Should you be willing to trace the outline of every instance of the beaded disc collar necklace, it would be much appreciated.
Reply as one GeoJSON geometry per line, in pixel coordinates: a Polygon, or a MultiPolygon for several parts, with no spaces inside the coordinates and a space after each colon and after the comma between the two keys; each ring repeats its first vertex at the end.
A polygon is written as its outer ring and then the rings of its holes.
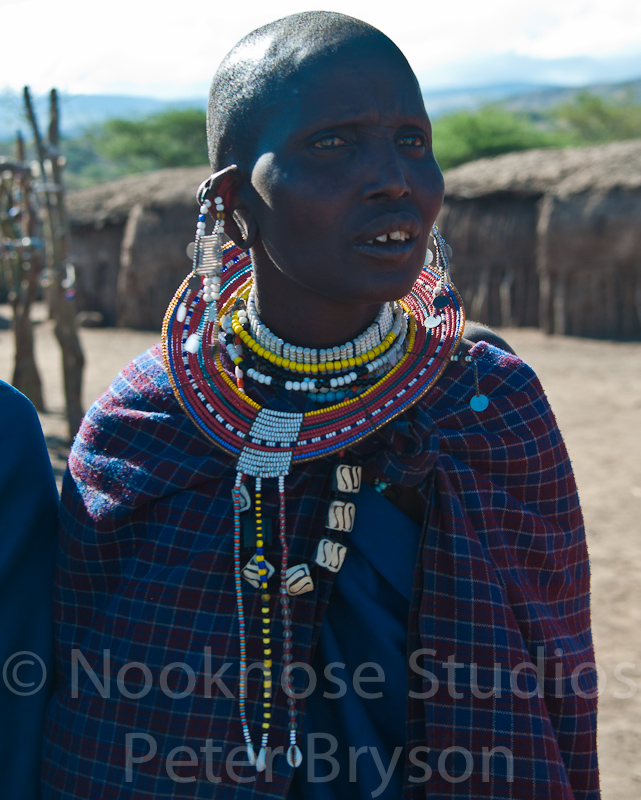
{"type": "MultiPolygon", "coordinates": [[[[196,235],[193,273],[185,279],[168,307],[162,330],[163,354],[171,385],[181,407],[207,439],[230,455],[237,467],[232,497],[234,509],[234,577],[239,629],[239,713],[249,761],[259,772],[265,769],[271,716],[272,685],[271,608],[269,581],[276,570],[265,558],[266,533],[262,510],[263,479],[278,480],[279,506],[280,581],[278,591],[283,627],[283,680],[287,696],[289,740],[286,759],[291,767],[298,767],[303,757],[297,744],[297,714],[292,678],[292,613],[290,598],[314,588],[308,564],[288,565],[285,478],[297,463],[339,454],[382,427],[420,400],[435,384],[461,341],[465,318],[461,300],[449,278],[447,247],[436,227],[432,232],[436,247],[436,270],[426,265],[409,295],[399,301],[395,311],[383,310],[375,322],[383,324],[379,336],[367,331],[363,340],[317,353],[281,343],[267,328],[262,332],[252,304],[252,266],[249,254],[231,245],[221,246],[223,199],[215,198],[219,220],[212,236],[205,236],[204,223],[208,206],[202,205],[196,235]],[[238,354],[247,344],[267,365],[291,370],[315,390],[314,379],[318,374],[341,377],[341,386],[351,383],[339,373],[359,379],[355,369],[364,376],[362,388],[339,401],[299,413],[279,411],[257,403],[244,390],[243,373],[236,365],[236,382],[224,369],[219,346],[219,321],[237,345],[226,345],[238,365],[242,359],[238,354]],[[260,591],[263,651],[262,676],[263,694],[260,748],[256,755],[247,717],[247,647],[242,580],[260,591]],[[254,478],[254,555],[244,567],[241,562],[241,540],[251,502],[248,478],[254,478]]],[[[325,525],[330,534],[350,532],[354,523],[355,505],[350,500],[360,488],[361,467],[338,463],[334,480],[334,493],[325,525]]],[[[340,569],[348,549],[343,543],[324,537],[318,544],[314,564],[334,572],[340,569]]]]}
{"type": "MultiPolygon", "coordinates": [[[[163,325],[163,352],[172,387],[181,406],[206,437],[237,460],[238,470],[248,475],[266,478],[287,475],[293,464],[318,458],[344,450],[382,427],[416,402],[434,386],[463,335],[464,314],[460,297],[452,285],[442,283],[442,275],[426,266],[410,294],[400,302],[408,317],[408,349],[396,365],[374,385],[352,399],[300,414],[272,411],[241,391],[223,369],[218,348],[218,327],[216,321],[208,320],[202,288],[190,288],[190,278],[184,281],[169,306],[163,325]],[[187,348],[190,337],[197,337],[203,344],[195,354],[187,348]],[[440,309],[433,306],[435,291],[439,291],[440,309]]],[[[219,303],[221,316],[230,312],[239,293],[251,280],[251,261],[248,254],[229,245],[224,252],[225,257],[219,303]]]]}

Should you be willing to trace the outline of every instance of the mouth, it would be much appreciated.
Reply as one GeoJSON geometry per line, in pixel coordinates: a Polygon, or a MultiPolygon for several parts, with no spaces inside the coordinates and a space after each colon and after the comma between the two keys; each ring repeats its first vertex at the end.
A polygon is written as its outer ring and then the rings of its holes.
{"type": "Polygon", "coordinates": [[[421,225],[410,215],[389,214],[375,221],[365,228],[355,240],[355,245],[360,251],[380,257],[396,257],[405,255],[411,251],[421,231],[421,225]]]}
{"type": "Polygon", "coordinates": [[[401,230],[395,230],[387,234],[383,234],[367,241],[364,244],[373,245],[377,243],[385,244],[389,242],[395,242],[400,241],[404,242],[412,239],[411,233],[401,230]]]}

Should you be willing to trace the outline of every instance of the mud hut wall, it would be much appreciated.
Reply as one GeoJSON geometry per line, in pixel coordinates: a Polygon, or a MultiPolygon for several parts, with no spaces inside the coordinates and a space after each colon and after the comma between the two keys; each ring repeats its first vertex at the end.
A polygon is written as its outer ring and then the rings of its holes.
{"type": "Polygon", "coordinates": [[[628,340],[641,340],[641,228],[638,221],[641,217],[641,191],[614,189],[604,193],[584,192],[565,197],[549,195],[542,205],[538,231],[537,268],[540,278],[540,326],[548,333],[628,340]]]}
{"type": "Polygon", "coordinates": [[[195,216],[193,206],[180,203],[160,207],[138,204],[131,209],[123,237],[118,280],[117,315],[117,326],[160,331],[165,311],[176,290],[191,269],[191,263],[186,254],[187,245],[192,241],[195,229],[195,216]]]}
{"type": "Polygon", "coordinates": [[[117,315],[117,287],[123,237],[125,225],[123,221],[119,223],[108,223],[100,227],[92,225],[72,225],[71,230],[69,258],[76,271],[76,297],[78,310],[97,312],[103,315],[104,325],[115,326],[117,315]]]}
{"type": "Polygon", "coordinates": [[[536,326],[538,322],[538,303],[539,293],[536,269],[536,235],[539,195],[522,196],[514,193],[496,193],[475,198],[447,197],[438,220],[441,231],[453,249],[452,264],[452,277],[463,298],[469,318],[493,326],[536,326]]]}

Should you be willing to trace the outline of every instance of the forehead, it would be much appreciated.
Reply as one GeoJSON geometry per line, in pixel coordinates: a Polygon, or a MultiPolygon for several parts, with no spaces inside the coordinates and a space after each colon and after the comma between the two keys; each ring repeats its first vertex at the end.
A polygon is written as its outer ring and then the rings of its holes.
{"type": "Polygon", "coordinates": [[[259,138],[265,146],[293,137],[309,135],[316,129],[339,124],[350,124],[398,126],[408,124],[429,125],[419,86],[412,71],[401,55],[387,50],[349,48],[339,52],[323,54],[305,63],[271,92],[262,112],[259,138]]]}

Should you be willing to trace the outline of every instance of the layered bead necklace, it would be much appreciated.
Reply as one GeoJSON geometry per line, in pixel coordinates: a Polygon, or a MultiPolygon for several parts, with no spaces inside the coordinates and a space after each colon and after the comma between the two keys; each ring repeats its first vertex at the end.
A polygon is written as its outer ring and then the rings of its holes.
{"type": "MultiPolygon", "coordinates": [[[[321,349],[303,348],[287,344],[268,329],[257,314],[250,255],[229,244],[220,249],[220,223],[210,237],[205,236],[204,226],[197,228],[193,273],[185,279],[169,306],[163,325],[163,353],[169,378],[177,400],[196,426],[214,445],[228,453],[237,467],[233,492],[234,522],[234,581],[238,615],[240,659],[239,714],[249,760],[260,772],[265,768],[270,726],[273,678],[270,579],[276,570],[265,558],[266,526],[262,509],[263,481],[276,479],[279,499],[278,538],[281,552],[278,594],[283,626],[282,668],[287,697],[289,739],[287,762],[297,768],[302,758],[297,742],[297,715],[292,683],[292,597],[314,588],[308,564],[290,566],[286,518],[286,477],[298,463],[342,453],[414,405],[434,386],[461,341],[465,319],[461,301],[449,278],[447,247],[436,227],[432,231],[436,246],[436,270],[426,265],[410,294],[397,302],[384,304],[366,332],[341,346],[321,349]],[[256,755],[247,716],[247,644],[242,581],[260,591],[261,631],[263,646],[263,712],[260,747],[256,755]],[[304,393],[321,406],[311,412],[284,412],[256,402],[246,390],[245,375],[256,383],[304,393]],[[240,557],[244,524],[251,502],[248,483],[254,479],[254,555],[244,567],[240,557]],[[235,373],[232,378],[223,367],[219,343],[219,322],[235,373]]],[[[356,508],[349,498],[360,489],[361,467],[338,463],[334,476],[334,494],[325,524],[329,532],[350,532],[356,508]]],[[[318,544],[314,563],[335,573],[341,568],[347,550],[343,544],[325,537],[318,544]]],[[[215,198],[219,221],[224,207],[215,198]]]]}
{"type": "MultiPolygon", "coordinates": [[[[259,318],[256,310],[252,287],[246,303],[229,315],[224,316],[221,321],[227,352],[236,367],[237,387],[244,392],[244,375],[261,384],[282,386],[288,391],[305,392],[310,399],[320,403],[339,401],[357,393],[373,383],[398,362],[405,342],[408,326],[407,316],[401,305],[388,303],[383,305],[376,319],[364,334],[342,346],[318,350],[293,346],[276,337],[259,318]]],[[[239,303],[246,299],[241,295],[239,303]]]]}

